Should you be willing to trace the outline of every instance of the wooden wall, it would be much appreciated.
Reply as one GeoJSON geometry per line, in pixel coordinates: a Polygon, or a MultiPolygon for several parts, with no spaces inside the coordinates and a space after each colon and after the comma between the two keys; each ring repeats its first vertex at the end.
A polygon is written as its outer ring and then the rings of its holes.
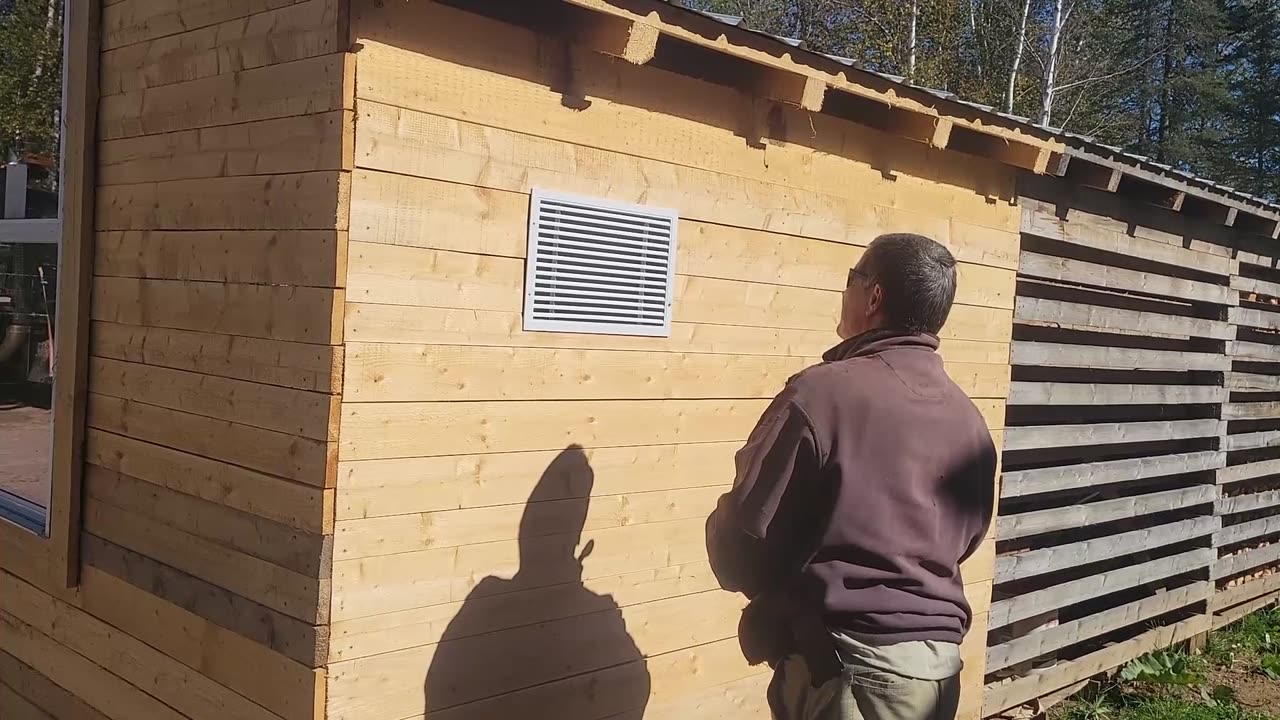
{"type": "Polygon", "coordinates": [[[208,719],[311,720],[323,712],[336,458],[353,102],[345,14],[340,0],[105,0],[102,9],[97,201],[81,586],[54,599],[0,569],[0,716],[68,720],[208,719]]]}
{"type": "MultiPolygon", "coordinates": [[[[719,591],[706,563],[702,524],[733,475],[732,455],[783,381],[832,345],[841,287],[866,242],[883,231],[917,231],[947,243],[961,261],[959,298],[942,346],[951,374],[976,398],[997,438],[1004,419],[1019,223],[1009,168],[883,136],[852,124],[767,103],[654,67],[639,67],[584,52],[529,31],[431,3],[375,3],[352,5],[357,115],[344,333],[346,349],[335,519],[328,704],[331,720],[430,718],[607,718],[764,717],[765,668],[745,665],[734,638],[741,598],[719,591]],[[536,187],[678,209],[681,219],[672,337],[649,338],[521,332],[521,308],[529,192],[536,187]]],[[[967,646],[965,717],[977,716],[994,542],[964,568],[977,619],[967,646]]]]}
{"type": "Polygon", "coordinates": [[[1232,364],[1226,350],[1237,332],[1229,320],[1239,313],[1232,231],[1143,205],[1135,200],[1045,179],[1023,178],[1023,234],[1011,359],[1013,369],[1006,428],[984,714],[990,715],[1027,702],[1074,691],[1081,682],[1148,652],[1208,631],[1222,520],[1214,510],[1228,462],[1228,419],[1245,409],[1230,403],[1223,376],[1232,364]]]}

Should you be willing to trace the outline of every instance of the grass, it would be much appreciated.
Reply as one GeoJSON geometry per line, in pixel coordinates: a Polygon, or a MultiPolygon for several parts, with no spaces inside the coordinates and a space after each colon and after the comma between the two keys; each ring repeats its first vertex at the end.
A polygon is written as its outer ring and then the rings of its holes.
{"type": "MultiPolygon", "coordinates": [[[[1280,720],[1280,716],[1238,703],[1230,683],[1241,678],[1277,683],[1271,697],[1280,697],[1280,657],[1280,609],[1272,609],[1251,615],[1230,627],[1212,634],[1203,656],[1187,657],[1174,649],[1155,654],[1160,662],[1145,664],[1151,667],[1171,666],[1181,668],[1184,674],[1163,679],[1150,672],[1141,676],[1146,680],[1125,681],[1119,672],[1109,683],[1093,685],[1082,694],[1054,709],[1050,716],[1056,720],[1280,720]]],[[[1270,708],[1280,713],[1280,702],[1270,708]]],[[[1130,671],[1129,677],[1140,675],[1130,671]]]]}

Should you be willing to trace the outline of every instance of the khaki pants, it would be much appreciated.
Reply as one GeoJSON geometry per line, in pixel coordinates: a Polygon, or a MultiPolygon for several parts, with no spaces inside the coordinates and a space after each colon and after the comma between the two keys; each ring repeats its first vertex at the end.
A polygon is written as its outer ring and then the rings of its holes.
{"type": "Polygon", "coordinates": [[[960,685],[958,676],[941,681],[919,680],[860,666],[846,666],[841,677],[834,678],[816,689],[811,686],[809,673],[804,661],[796,656],[789,656],[778,665],[769,687],[769,703],[775,720],[954,720],[958,706],[960,685]]]}

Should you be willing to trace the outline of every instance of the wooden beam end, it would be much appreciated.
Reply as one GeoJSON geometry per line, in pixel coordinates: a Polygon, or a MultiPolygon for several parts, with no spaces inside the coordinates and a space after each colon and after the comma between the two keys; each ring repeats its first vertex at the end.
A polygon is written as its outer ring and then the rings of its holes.
{"type": "Polygon", "coordinates": [[[1228,227],[1232,227],[1235,225],[1239,212],[1238,208],[1232,207],[1227,209],[1227,211],[1223,220],[1223,224],[1228,227]]]}
{"type": "Polygon", "coordinates": [[[802,91],[799,105],[803,109],[812,112],[821,112],[824,105],[828,86],[826,82],[817,77],[806,77],[802,91]]]}
{"type": "Polygon", "coordinates": [[[660,31],[656,26],[641,22],[633,22],[630,26],[621,56],[625,61],[638,65],[644,65],[655,57],[660,31]]]}
{"type": "Polygon", "coordinates": [[[932,135],[929,142],[932,147],[939,149],[944,149],[948,146],[954,126],[954,122],[947,118],[937,117],[934,121],[934,126],[932,135]]]}
{"type": "Polygon", "coordinates": [[[1106,183],[1105,187],[1106,191],[1114,193],[1118,191],[1121,182],[1124,176],[1123,172],[1118,169],[1112,169],[1106,183]]]}

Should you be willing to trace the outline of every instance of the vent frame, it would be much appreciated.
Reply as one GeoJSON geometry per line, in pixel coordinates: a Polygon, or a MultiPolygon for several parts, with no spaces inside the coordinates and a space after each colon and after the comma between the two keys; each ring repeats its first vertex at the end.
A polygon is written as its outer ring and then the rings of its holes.
{"type": "MultiPolygon", "coordinates": [[[[528,228],[523,316],[523,331],[669,337],[674,302],[679,216],[677,210],[615,201],[535,188],[531,194],[528,228]],[[593,216],[604,223],[618,223],[621,230],[640,234],[634,243],[622,236],[595,238],[586,237],[560,238],[574,245],[568,249],[588,253],[575,259],[582,267],[560,268],[559,272],[573,272],[575,277],[567,281],[578,284],[578,292],[585,294],[591,285],[604,287],[605,291],[596,295],[599,301],[594,309],[585,306],[579,318],[559,318],[538,309],[548,307],[546,297],[549,281],[542,278],[558,269],[548,261],[547,234],[555,231],[545,227],[556,210],[577,213],[579,220],[593,216]],[[617,282],[627,274],[639,280],[634,286],[647,285],[653,290],[632,289],[636,307],[629,311],[635,319],[627,321],[625,303],[631,299],[622,284],[616,289],[607,287],[610,282],[617,282]],[[647,267],[643,256],[665,237],[665,269],[647,267]],[[618,319],[605,319],[601,310],[616,302],[618,319]],[[656,224],[666,223],[666,233],[642,226],[645,221],[656,224]],[[596,271],[600,277],[591,278],[590,258],[599,259],[596,271]],[[608,263],[618,270],[611,277],[601,269],[608,263]],[[658,304],[647,296],[660,292],[660,322],[658,304]],[[649,318],[647,322],[638,315],[643,306],[649,318]],[[627,262],[637,262],[634,268],[624,267],[627,262]],[[606,247],[590,247],[603,240],[606,247]],[[637,223],[634,229],[624,228],[630,222],[637,223]],[[617,298],[605,299],[616,292],[617,298]],[[627,253],[641,257],[628,258],[627,253]]],[[[588,298],[580,304],[586,306],[593,304],[588,298]]]]}

